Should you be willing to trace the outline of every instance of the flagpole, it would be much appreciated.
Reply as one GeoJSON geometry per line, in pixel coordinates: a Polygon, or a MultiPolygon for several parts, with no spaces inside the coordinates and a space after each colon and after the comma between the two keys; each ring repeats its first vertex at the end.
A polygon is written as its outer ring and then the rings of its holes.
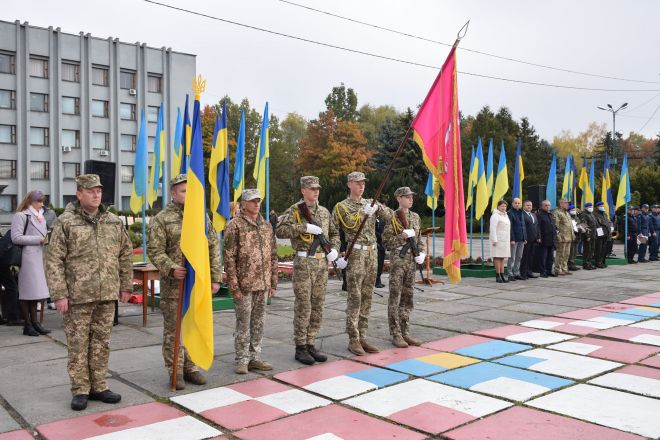
{"type": "Polygon", "coordinates": [[[484,262],[484,250],[485,252],[484,245],[484,229],[483,214],[480,219],[480,225],[481,245],[481,264],[483,270],[484,262]]]}
{"type": "MultiPolygon", "coordinates": [[[[171,381],[171,391],[176,391],[178,368],[180,345],[181,332],[182,310],[184,286],[184,278],[179,281],[179,296],[178,300],[176,321],[175,330],[175,335],[173,359],[171,381]]],[[[183,256],[181,266],[185,268],[185,258],[183,256]]]]}
{"type": "MultiPolygon", "coordinates": [[[[472,258],[472,252],[473,230],[473,226],[474,206],[475,202],[474,197],[472,197],[473,199],[470,208],[470,227],[469,248],[469,256],[471,260],[472,258]]],[[[471,190],[470,191],[472,196],[473,191],[471,190]]]]}
{"type": "Polygon", "coordinates": [[[437,200],[435,197],[435,193],[434,196],[433,200],[432,221],[432,236],[433,240],[432,245],[432,251],[433,263],[435,266],[435,240],[436,236],[435,229],[435,211],[437,207],[437,200]]]}
{"type": "Polygon", "coordinates": [[[626,258],[626,262],[629,262],[630,260],[628,256],[628,214],[627,201],[625,204],[625,220],[624,245],[624,255],[626,258]]]}
{"type": "Polygon", "coordinates": [[[268,156],[265,160],[265,194],[265,218],[268,219],[270,215],[270,203],[269,198],[270,194],[269,183],[269,158],[268,156]]]}

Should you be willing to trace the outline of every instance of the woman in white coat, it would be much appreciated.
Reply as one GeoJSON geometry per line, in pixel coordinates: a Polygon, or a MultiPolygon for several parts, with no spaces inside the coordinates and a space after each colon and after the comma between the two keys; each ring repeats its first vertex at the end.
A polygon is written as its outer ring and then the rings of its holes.
{"type": "Polygon", "coordinates": [[[45,195],[40,191],[31,191],[20,204],[12,220],[11,233],[12,242],[16,245],[22,246],[21,266],[18,279],[19,295],[19,300],[25,323],[23,331],[23,335],[34,336],[51,332],[42,326],[37,317],[37,303],[50,297],[46,281],[43,263],[43,248],[47,233],[46,219],[41,214],[45,199],[45,195]]]}
{"type": "Polygon", "coordinates": [[[497,205],[497,209],[492,213],[490,221],[489,237],[491,245],[491,254],[496,272],[496,281],[499,283],[508,282],[504,275],[504,268],[506,261],[510,256],[510,221],[506,211],[507,209],[507,202],[501,199],[497,205]]]}

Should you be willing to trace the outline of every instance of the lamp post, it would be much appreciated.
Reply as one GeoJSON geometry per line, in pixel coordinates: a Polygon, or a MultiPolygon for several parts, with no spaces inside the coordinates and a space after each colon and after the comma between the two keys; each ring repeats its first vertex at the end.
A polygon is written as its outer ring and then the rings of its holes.
{"type": "Polygon", "coordinates": [[[602,106],[597,106],[598,109],[610,112],[612,113],[613,120],[612,139],[612,150],[610,155],[613,159],[611,163],[616,165],[617,161],[617,154],[616,133],[615,124],[617,112],[626,108],[629,103],[623,103],[619,108],[615,110],[611,104],[607,104],[607,108],[601,107],[602,106]]]}

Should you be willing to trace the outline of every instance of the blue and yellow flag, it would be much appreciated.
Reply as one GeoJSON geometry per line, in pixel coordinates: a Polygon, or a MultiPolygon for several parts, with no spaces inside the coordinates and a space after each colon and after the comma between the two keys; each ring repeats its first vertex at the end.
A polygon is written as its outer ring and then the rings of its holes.
{"type": "Polygon", "coordinates": [[[181,144],[183,148],[183,153],[181,159],[179,172],[176,174],[186,174],[188,170],[189,166],[189,159],[191,151],[191,144],[192,128],[189,115],[188,104],[189,97],[186,94],[185,109],[184,107],[183,127],[181,133],[181,144]]]}
{"type": "Polygon", "coordinates": [[[269,158],[269,128],[268,107],[268,103],[266,103],[264,111],[260,136],[259,148],[256,151],[256,155],[254,167],[253,176],[257,183],[257,188],[262,198],[262,200],[266,198],[267,179],[266,166],[266,159],[269,158]]]}
{"type": "Polygon", "coordinates": [[[230,194],[229,171],[228,142],[227,117],[226,101],[223,106],[223,110],[221,119],[216,116],[212,149],[209,165],[209,179],[211,187],[211,209],[213,216],[212,220],[215,231],[219,233],[223,230],[230,217],[230,194]]]}
{"type": "Polygon", "coordinates": [[[147,140],[147,131],[148,127],[146,121],[144,109],[142,110],[135,157],[133,183],[130,201],[130,208],[133,213],[138,214],[142,209],[147,200],[148,183],[147,174],[148,161],[147,140]]]}
{"type": "Polygon", "coordinates": [[[522,187],[522,183],[524,179],[524,170],[522,157],[521,152],[521,139],[518,137],[516,156],[514,170],[514,179],[512,191],[512,198],[518,198],[522,200],[523,194],[522,187]]]}
{"type": "Polygon", "coordinates": [[[489,141],[488,159],[486,171],[486,176],[487,192],[489,197],[492,196],[494,183],[493,164],[493,140],[492,137],[489,141]]]}
{"type": "Polygon", "coordinates": [[[595,174],[594,163],[595,159],[593,157],[592,159],[591,166],[590,168],[588,184],[587,191],[586,202],[591,202],[593,206],[595,202],[594,198],[595,188],[595,174]]]}
{"type": "Polygon", "coordinates": [[[158,193],[163,176],[163,170],[165,159],[165,142],[164,115],[163,104],[161,103],[159,110],[154,140],[154,151],[152,159],[151,168],[149,179],[148,198],[148,203],[151,208],[158,197],[158,193]]]}
{"type": "Polygon", "coordinates": [[[620,182],[617,194],[616,209],[622,206],[631,201],[631,192],[629,174],[627,158],[627,155],[624,155],[621,172],[620,178],[620,182]]]}
{"type": "Polygon", "coordinates": [[[575,204],[577,204],[577,184],[576,180],[577,174],[577,169],[576,165],[575,158],[572,154],[571,157],[571,166],[570,185],[572,189],[572,196],[571,201],[575,204]]]}
{"type": "Polygon", "coordinates": [[[427,206],[434,211],[437,207],[437,204],[439,192],[439,182],[435,178],[431,172],[429,172],[425,189],[426,200],[427,202],[427,206]]]}
{"type": "Polygon", "coordinates": [[[237,139],[237,147],[235,159],[233,179],[233,184],[234,194],[233,199],[236,203],[240,198],[244,187],[245,175],[245,118],[243,109],[241,109],[241,115],[239,129],[237,139]]]}
{"type": "Polygon", "coordinates": [[[557,199],[556,176],[556,157],[554,153],[553,153],[551,165],[548,178],[546,189],[546,199],[550,201],[551,207],[552,209],[556,208],[557,204],[557,199]]]}
{"type": "Polygon", "coordinates": [[[467,190],[468,192],[465,207],[467,211],[473,203],[473,189],[476,183],[475,156],[475,150],[473,145],[472,147],[472,151],[470,164],[468,176],[467,190]]]}
{"type": "Polygon", "coordinates": [[[183,343],[192,361],[203,369],[208,370],[212,364],[214,350],[211,293],[211,283],[207,218],[205,203],[204,182],[205,182],[199,95],[203,89],[201,77],[194,83],[193,88],[196,92],[193,119],[195,123],[192,133],[185,205],[181,230],[180,246],[184,257],[187,271],[184,284],[182,303],[182,319],[181,330],[183,343]]]}
{"type": "Polygon", "coordinates": [[[572,170],[570,160],[571,162],[571,156],[567,155],[565,164],[563,180],[562,185],[562,197],[570,202],[573,202],[572,197],[571,179],[571,174],[572,170]]]}
{"type": "Polygon", "coordinates": [[[173,139],[172,160],[170,168],[170,178],[180,174],[181,164],[182,157],[184,149],[181,144],[182,138],[183,123],[181,115],[180,108],[177,108],[177,118],[174,136],[173,139]]]}
{"type": "Polygon", "coordinates": [[[508,173],[507,169],[504,142],[502,141],[501,151],[499,161],[494,188],[491,207],[491,212],[498,208],[497,207],[498,202],[503,199],[509,188],[508,177],[508,173]]]}
{"type": "MultiPolygon", "coordinates": [[[[589,177],[587,171],[587,164],[586,153],[583,153],[583,162],[578,183],[578,187],[582,193],[580,206],[583,210],[586,202],[591,200],[587,200],[588,196],[589,184],[589,177]]],[[[591,198],[593,199],[593,195],[591,198]]]]}
{"type": "Polygon", "coordinates": [[[610,167],[609,160],[607,152],[605,156],[603,176],[602,192],[601,196],[604,203],[605,209],[611,219],[614,219],[615,213],[614,202],[611,187],[610,172],[609,174],[610,167]]]}
{"type": "Polygon", "coordinates": [[[490,196],[487,191],[486,175],[485,171],[483,155],[483,150],[481,138],[479,136],[477,151],[475,159],[477,163],[476,167],[477,169],[476,173],[475,210],[475,219],[480,220],[488,205],[489,197],[490,196]]]}

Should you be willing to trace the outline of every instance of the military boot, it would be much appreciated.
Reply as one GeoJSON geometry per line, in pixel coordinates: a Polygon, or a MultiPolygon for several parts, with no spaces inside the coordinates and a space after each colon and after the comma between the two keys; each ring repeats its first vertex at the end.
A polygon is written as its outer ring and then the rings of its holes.
{"type": "Polygon", "coordinates": [[[207,382],[205,377],[198,371],[192,371],[190,372],[185,372],[183,377],[186,382],[188,382],[192,383],[196,385],[205,385],[207,382]]]}
{"type": "Polygon", "coordinates": [[[406,335],[403,336],[404,340],[411,346],[420,346],[422,342],[411,336],[406,334],[406,335]]]}
{"type": "Polygon", "coordinates": [[[90,392],[88,396],[89,400],[100,401],[104,403],[113,404],[119,403],[121,400],[121,394],[115,393],[108,389],[100,392],[90,392]]]}
{"type": "Polygon", "coordinates": [[[408,344],[400,334],[395,334],[392,340],[393,345],[398,348],[407,348],[408,344]]]}
{"type": "Polygon", "coordinates": [[[307,346],[307,350],[312,357],[313,357],[316,362],[323,362],[327,361],[327,356],[321,353],[317,350],[313,344],[308,344],[307,346]]]}
{"type": "Polygon", "coordinates": [[[248,370],[269,371],[273,368],[271,364],[265,361],[256,359],[254,360],[249,361],[248,366],[248,370]]]}
{"type": "Polygon", "coordinates": [[[376,346],[374,345],[369,343],[366,339],[367,338],[362,338],[361,340],[360,338],[360,343],[365,352],[370,353],[377,353],[381,350],[376,346]]]}
{"type": "Polygon", "coordinates": [[[306,345],[297,345],[295,351],[295,360],[296,360],[306,365],[313,365],[315,362],[315,360],[310,353],[306,345]]]}
{"type": "Polygon", "coordinates": [[[87,407],[88,399],[88,395],[86,394],[80,394],[74,396],[71,402],[71,409],[75,411],[79,411],[83,410],[87,407]]]}
{"type": "Polygon", "coordinates": [[[241,364],[237,364],[235,368],[235,373],[238,374],[245,375],[243,374],[248,374],[248,365],[244,363],[239,363],[241,364]]]}
{"type": "MultiPolygon", "coordinates": [[[[184,378],[183,374],[179,373],[178,375],[177,373],[176,384],[176,390],[184,390],[186,387],[184,378]]],[[[171,379],[171,374],[170,377],[171,379]]]]}
{"type": "Polygon", "coordinates": [[[352,353],[358,355],[365,355],[366,353],[363,348],[358,339],[350,339],[348,347],[348,350],[352,353]]]}

